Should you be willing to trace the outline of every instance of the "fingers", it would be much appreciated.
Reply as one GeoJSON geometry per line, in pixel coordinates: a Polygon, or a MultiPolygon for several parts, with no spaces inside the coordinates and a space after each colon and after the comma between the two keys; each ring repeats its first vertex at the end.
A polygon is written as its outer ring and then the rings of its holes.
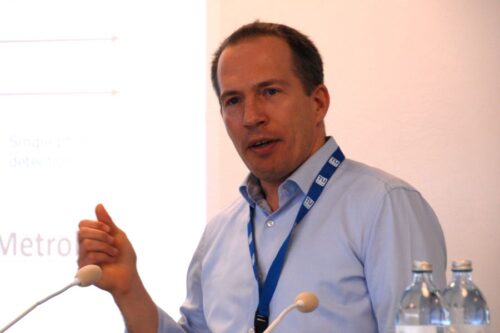
{"type": "Polygon", "coordinates": [[[80,267],[89,264],[101,264],[115,262],[118,254],[118,250],[114,245],[115,239],[109,233],[112,227],[100,221],[82,220],[79,225],[78,237],[79,253],[78,263],[80,267]]]}
{"type": "Polygon", "coordinates": [[[114,243],[114,237],[110,235],[110,227],[104,223],[97,221],[93,221],[85,220],[80,222],[79,226],[78,239],[79,243],[85,239],[91,239],[107,243],[111,245],[114,243]]]}
{"type": "Polygon", "coordinates": [[[99,265],[103,264],[116,262],[118,258],[118,250],[114,247],[102,242],[95,241],[91,239],[83,239],[79,244],[79,251],[78,262],[80,266],[84,266],[90,264],[95,264],[99,265]]]}
{"type": "Polygon", "coordinates": [[[95,209],[95,213],[98,221],[104,222],[104,223],[110,227],[110,232],[111,234],[115,234],[118,230],[112,219],[109,214],[105,208],[102,204],[98,204],[95,209]]]}

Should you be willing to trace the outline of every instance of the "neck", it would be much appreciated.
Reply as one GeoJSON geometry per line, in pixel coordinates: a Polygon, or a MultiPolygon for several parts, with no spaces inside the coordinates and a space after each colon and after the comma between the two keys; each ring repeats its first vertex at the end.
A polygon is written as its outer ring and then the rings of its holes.
{"type": "Polygon", "coordinates": [[[272,183],[266,182],[261,180],[260,182],[263,190],[265,194],[266,200],[270,208],[273,212],[277,210],[279,207],[279,202],[278,189],[281,183],[282,182],[276,183],[272,183]]]}
{"type": "MultiPolygon", "coordinates": [[[[276,180],[268,181],[261,179],[259,179],[262,188],[265,194],[266,200],[272,212],[276,211],[279,207],[279,202],[278,189],[282,182],[286,179],[288,175],[282,179],[276,180]]],[[[313,145],[311,151],[305,160],[301,162],[299,166],[303,163],[308,159],[325,144],[328,139],[325,134],[323,128],[323,132],[322,136],[317,137],[322,139],[319,139],[315,145],[313,145]]]]}

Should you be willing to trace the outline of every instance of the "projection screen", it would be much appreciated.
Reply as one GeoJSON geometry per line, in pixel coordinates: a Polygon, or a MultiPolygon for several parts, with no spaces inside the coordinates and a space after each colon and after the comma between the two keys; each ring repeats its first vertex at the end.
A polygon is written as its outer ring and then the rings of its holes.
{"type": "MultiPolygon", "coordinates": [[[[205,108],[206,104],[206,1],[175,2],[147,0],[138,2],[102,0],[96,1],[21,0],[0,2],[0,328],[34,303],[71,282],[77,269],[77,250],[76,233],[79,220],[94,218],[94,206],[103,202],[119,227],[126,231],[138,254],[138,266],[145,284],[156,302],[175,317],[185,294],[185,273],[206,220],[205,108]]],[[[36,309],[8,332],[121,332],[124,325],[111,297],[94,286],[84,289],[74,288],[36,309]]]]}

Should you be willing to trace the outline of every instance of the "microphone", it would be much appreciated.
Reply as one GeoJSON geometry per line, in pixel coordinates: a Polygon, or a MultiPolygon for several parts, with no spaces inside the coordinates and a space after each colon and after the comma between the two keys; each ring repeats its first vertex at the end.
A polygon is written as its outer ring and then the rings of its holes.
{"type": "Polygon", "coordinates": [[[314,293],[310,292],[302,292],[296,296],[294,303],[289,306],[282,311],[278,316],[268,327],[263,333],[270,333],[283,319],[289,312],[296,308],[302,313],[306,313],[314,311],[318,307],[319,303],[319,299],[314,293]]]}
{"type": "Polygon", "coordinates": [[[75,279],[74,284],[76,281],[78,286],[85,287],[94,284],[99,281],[102,275],[102,271],[100,267],[96,265],[87,265],[78,270],[78,271],[75,276],[75,279]]]}
{"type": "Polygon", "coordinates": [[[0,333],[2,333],[12,326],[34,309],[39,305],[44,303],[54,297],[64,292],[70,288],[74,286],[86,287],[90,285],[95,284],[101,278],[102,272],[101,268],[96,265],[88,265],[79,269],[75,276],[75,279],[69,284],[67,286],[56,292],[37,302],[8,324],[4,328],[0,329],[0,333]]]}

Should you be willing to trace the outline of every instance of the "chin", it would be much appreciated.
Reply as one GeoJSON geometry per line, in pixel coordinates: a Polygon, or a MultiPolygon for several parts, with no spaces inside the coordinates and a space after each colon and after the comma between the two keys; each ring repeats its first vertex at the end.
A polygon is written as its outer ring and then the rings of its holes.
{"type": "Polygon", "coordinates": [[[268,171],[270,170],[263,172],[253,172],[254,175],[261,181],[269,183],[280,183],[284,181],[287,177],[289,175],[282,175],[285,173],[279,172],[274,171],[276,170],[268,171]]]}

